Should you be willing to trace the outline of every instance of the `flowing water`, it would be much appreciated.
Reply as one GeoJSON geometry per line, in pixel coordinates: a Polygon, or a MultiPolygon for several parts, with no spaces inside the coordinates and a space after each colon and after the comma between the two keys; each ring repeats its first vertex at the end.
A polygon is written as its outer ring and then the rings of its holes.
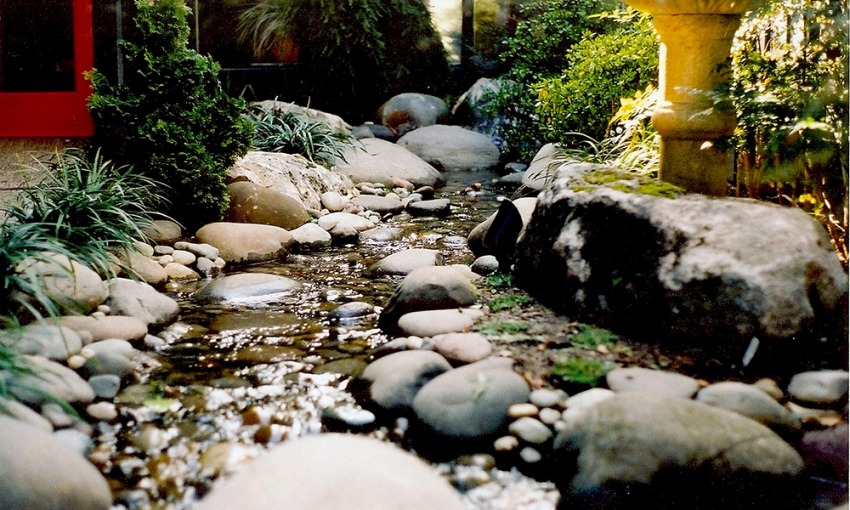
{"type": "MultiPolygon", "coordinates": [[[[447,173],[448,183],[437,195],[452,198],[452,214],[445,218],[417,218],[404,214],[385,219],[381,226],[402,229],[400,241],[337,246],[322,252],[292,255],[283,262],[239,269],[281,275],[304,283],[300,290],[269,300],[211,305],[194,303],[191,295],[206,282],[170,286],[169,292],[182,306],[179,321],[158,334],[163,343],[153,350],[139,383],[125,389],[118,398],[119,419],[110,425],[100,421],[95,432],[95,446],[89,458],[108,476],[119,508],[160,510],[185,508],[208,491],[213,481],[261,453],[263,449],[287,439],[320,432],[339,421],[331,418],[348,413],[350,424],[363,413],[346,389],[351,375],[364,367],[372,350],[389,339],[376,325],[377,313],[357,319],[332,319],[328,312],[347,301],[362,301],[381,308],[400,280],[366,277],[363,271],[384,256],[406,248],[428,248],[440,251],[448,263],[470,263],[473,257],[465,245],[469,231],[496,209],[498,195],[489,184],[495,176],[489,172],[447,173]],[[480,191],[463,190],[474,181],[485,185],[480,191]]],[[[514,471],[500,471],[475,458],[466,465],[462,462],[436,466],[454,483],[466,492],[467,506],[480,509],[552,509],[558,494],[551,485],[531,480],[514,471]]],[[[389,440],[402,438],[406,424],[403,419],[386,426],[365,428],[362,433],[389,440]]]]}

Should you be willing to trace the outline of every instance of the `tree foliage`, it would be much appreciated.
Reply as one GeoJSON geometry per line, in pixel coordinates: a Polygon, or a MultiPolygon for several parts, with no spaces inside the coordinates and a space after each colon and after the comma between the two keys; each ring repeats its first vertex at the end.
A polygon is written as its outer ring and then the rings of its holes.
{"type": "Polygon", "coordinates": [[[738,124],[734,140],[737,151],[737,194],[757,198],[773,198],[805,208],[824,221],[846,262],[847,248],[848,124],[848,73],[847,6],[839,0],[792,0],[770,2],[747,18],[738,33],[732,57],[733,80],[728,90],[720,91],[718,103],[721,108],[732,102],[738,114],[738,124]]]}
{"type": "Polygon", "coordinates": [[[167,186],[166,195],[170,204],[168,213],[189,228],[220,219],[228,200],[224,179],[226,169],[248,149],[251,133],[250,123],[241,115],[245,104],[224,94],[218,79],[219,66],[212,60],[188,49],[189,27],[186,20],[190,11],[181,0],[137,1],[137,37],[131,41],[121,41],[126,54],[124,84],[114,84],[95,70],[89,75],[95,91],[89,100],[89,109],[96,125],[92,146],[102,148],[104,156],[121,164],[133,165],[135,170],[167,186]]]}
{"type": "Polygon", "coordinates": [[[444,86],[448,76],[448,65],[442,44],[431,22],[430,14],[423,0],[254,0],[240,17],[239,29],[242,39],[251,43],[257,57],[279,60],[282,47],[294,50],[298,57],[298,72],[311,99],[311,105],[346,116],[371,117],[378,106],[392,95],[405,91],[437,93],[444,86]]]}

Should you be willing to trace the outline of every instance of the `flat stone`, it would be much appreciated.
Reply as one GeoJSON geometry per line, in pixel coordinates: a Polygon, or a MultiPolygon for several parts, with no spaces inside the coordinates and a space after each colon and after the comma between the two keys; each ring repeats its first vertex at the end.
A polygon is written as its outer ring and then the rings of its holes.
{"type": "Polygon", "coordinates": [[[33,369],[33,375],[23,375],[18,379],[21,384],[10,389],[11,394],[23,402],[36,404],[50,401],[47,397],[51,396],[69,403],[89,404],[94,398],[94,392],[87,382],[75,372],[65,366],[38,356],[24,356],[33,369]]]}
{"type": "Polygon", "coordinates": [[[402,239],[403,233],[402,229],[395,227],[389,227],[382,226],[368,230],[359,233],[359,241],[362,243],[367,243],[382,244],[402,239]]]}
{"type": "Polygon", "coordinates": [[[112,504],[112,494],[106,481],[94,466],[78,453],[50,434],[16,420],[0,415],[0,464],[0,508],[20,510],[108,510],[112,504]]]}
{"type": "Polygon", "coordinates": [[[214,260],[218,258],[220,254],[220,250],[211,244],[205,243],[178,242],[173,245],[175,249],[187,251],[199,257],[204,257],[211,260],[214,260]]]}
{"type": "Polygon", "coordinates": [[[845,406],[848,393],[849,375],[847,371],[839,370],[825,370],[823,371],[813,371],[796,374],[791,380],[788,387],[788,393],[793,399],[807,403],[825,405],[840,403],[845,406]]]}
{"type": "Polygon", "coordinates": [[[198,503],[196,510],[231,510],[237,508],[249,508],[253,510],[277,510],[281,508],[321,510],[373,510],[383,508],[403,508],[407,510],[461,510],[465,508],[459,495],[437,472],[416,457],[386,442],[351,434],[322,434],[287,441],[244,467],[233,476],[217,484],[208,496],[198,503]],[[357,490],[339,490],[343,487],[351,487],[357,490]]]}
{"type": "Polygon", "coordinates": [[[739,382],[725,381],[708,386],[699,391],[696,397],[697,401],[716,407],[720,407],[747,417],[770,428],[781,435],[785,435],[799,432],[801,425],[799,420],[786,408],[761,390],[751,385],[739,382]]]}
{"type": "Polygon", "coordinates": [[[108,297],[108,291],[105,283],[95,271],[62,255],[45,253],[37,257],[30,256],[20,263],[21,267],[40,275],[40,284],[44,293],[56,302],[69,309],[83,313],[93,312],[108,297]]]}
{"type": "Polygon", "coordinates": [[[467,170],[486,169],[494,167],[498,164],[500,157],[500,151],[488,136],[458,126],[440,125],[435,125],[417,129],[406,134],[399,139],[397,144],[409,150],[437,168],[445,170],[467,170]]]}
{"type": "Polygon", "coordinates": [[[147,324],[141,320],[135,317],[119,315],[110,315],[103,317],[81,316],[64,316],[56,319],[56,323],[76,331],[82,335],[87,335],[93,342],[112,338],[122,339],[130,341],[143,339],[148,332],[147,324]]]}
{"type": "Polygon", "coordinates": [[[161,264],[149,257],[135,250],[128,251],[118,251],[117,256],[129,269],[136,276],[148,284],[156,286],[166,282],[168,276],[161,264]]]}
{"type": "Polygon", "coordinates": [[[447,333],[432,337],[434,343],[436,352],[442,355],[451,362],[464,364],[471,363],[482,360],[488,357],[492,354],[493,348],[489,340],[479,333],[447,333]]]}
{"type": "Polygon", "coordinates": [[[230,183],[227,188],[230,198],[229,206],[224,215],[224,221],[232,222],[273,225],[288,230],[296,228],[308,222],[310,217],[301,201],[285,193],[254,183],[246,181],[230,183]]]}
{"type": "Polygon", "coordinates": [[[170,282],[193,282],[201,279],[200,275],[195,271],[185,265],[174,262],[167,263],[164,268],[170,282]]]}
{"type": "Polygon", "coordinates": [[[356,301],[343,304],[330,311],[328,315],[330,318],[341,319],[349,319],[367,316],[375,313],[375,307],[368,303],[357,301],[356,301]]]}
{"type": "Polygon", "coordinates": [[[197,256],[193,253],[189,251],[185,250],[175,250],[171,253],[172,259],[175,263],[180,264],[186,266],[190,266],[196,262],[197,256]]]}
{"type": "Polygon", "coordinates": [[[387,256],[370,266],[366,273],[371,276],[405,276],[419,267],[442,266],[444,262],[442,254],[436,250],[415,248],[398,251],[387,256]]]}
{"type": "Polygon", "coordinates": [[[469,331],[478,319],[485,315],[481,309],[460,308],[430,310],[406,313],[398,319],[397,327],[403,334],[421,337],[432,337],[442,334],[469,331]]]}
{"type": "Polygon", "coordinates": [[[614,369],[606,375],[607,387],[616,392],[638,392],[659,397],[682,398],[688,399],[693,397],[699,389],[699,382],[695,379],[678,373],[647,369],[638,367],[614,369]]]}
{"type": "Polygon", "coordinates": [[[301,287],[300,283],[288,278],[276,275],[259,273],[240,273],[217,278],[197,292],[194,296],[196,300],[214,302],[264,298],[270,298],[279,294],[296,290],[301,287]]]}
{"type": "Polygon", "coordinates": [[[133,358],[138,352],[129,341],[118,339],[104,339],[90,344],[84,348],[81,352],[84,356],[89,357],[101,353],[111,353],[119,355],[129,359],[133,358]]]}
{"type": "Polygon", "coordinates": [[[363,231],[371,229],[375,227],[375,223],[365,217],[346,212],[339,212],[337,213],[331,213],[321,217],[318,221],[318,225],[335,237],[349,237],[363,231]]]}
{"type": "Polygon", "coordinates": [[[414,201],[407,204],[406,211],[412,215],[417,216],[437,216],[439,217],[446,216],[451,213],[450,200],[446,198],[442,198],[440,199],[424,200],[414,201]]]}
{"type": "Polygon", "coordinates": [[[97,398],[112,399],[117,395],[121,387],[121,378],[116,375],[110,374],[104,374],[102,375],[96,375],[89,378],[88,381],[94,392],[97,398]]]}
{"type": "Polygon", "coordinates": [[[352,202],[365,210],[374,211],[380,214],[396,214],[401,212],[405,208],[400,199],[386,196],[366,195],[357,196],[352,202]]]}

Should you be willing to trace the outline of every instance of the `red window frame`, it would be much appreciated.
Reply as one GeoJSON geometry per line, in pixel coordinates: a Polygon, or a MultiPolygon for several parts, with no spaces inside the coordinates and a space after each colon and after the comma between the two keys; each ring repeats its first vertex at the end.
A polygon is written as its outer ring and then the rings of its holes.
{"type": "Polygon", "coordinates": [[[72,7],[75,77],[73,92],[0,92],[0,137],[89,137],[93,132],[93,124],[86,105],[87,99],[91,92],[90,85],[84,77],[84,72],[93,69],[94,58],[92,0],[73,0],[72,7]]]}

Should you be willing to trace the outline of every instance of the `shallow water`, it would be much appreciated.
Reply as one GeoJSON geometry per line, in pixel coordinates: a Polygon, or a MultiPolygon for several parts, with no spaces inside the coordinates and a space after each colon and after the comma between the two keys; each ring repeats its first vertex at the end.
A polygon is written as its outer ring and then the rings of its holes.
{"type": "MultiPolygon", "coordinates": [[[[367,277],[362,274],[373,263],[391,253],[408,248],[439,249],[447,264],[472,262],[473,257],[465,245],[469,231],[496,209],[498,195],[488,184],[495,176],[489,172],[447,172],[447,184],[436,195],[452,199],[452,214],[446,218],[417,218],[404,214],[385,219],[383,226],[399,227],[403,233],[400,241],[336,246],[324,252],[291,255],[286,261],[243,268],[238,271],[272,273],[302,282],[303,288],[270,300],[212,305],[193,302],[192,294],[207,282],[169,286],[170,295],[180,302],[180,320],[159,333],[165,344],[153,353],[140,383],[124,390],[118,399],[119,419],[113,424],[98,423],[91,460],[107,475],[120,508],[165,510],[185,508],[208,491],[214,479],[257,455],[268,446],[299,436],[323,431],[322,414],[336,408],[358,408],[346,388],[351,374],[361,370],[372,350],[389,339],[376,325],[378,313],[355,319],[331,319],[329,312],[344,302],[363,301],[381,308],[400,279],[367,277]],[[466,193],[462,190],[475,181],[484,184],[482,191],[466,193]]],[[[537,482],[517,473],[452,464],[438,466],[444,475],[467,492],[466,501],[470,509],[553,509],[558,494],[550,484],[537,482]]],[[[368,431],[377,438],[400,439],[403,422],[368,431]]]]}

